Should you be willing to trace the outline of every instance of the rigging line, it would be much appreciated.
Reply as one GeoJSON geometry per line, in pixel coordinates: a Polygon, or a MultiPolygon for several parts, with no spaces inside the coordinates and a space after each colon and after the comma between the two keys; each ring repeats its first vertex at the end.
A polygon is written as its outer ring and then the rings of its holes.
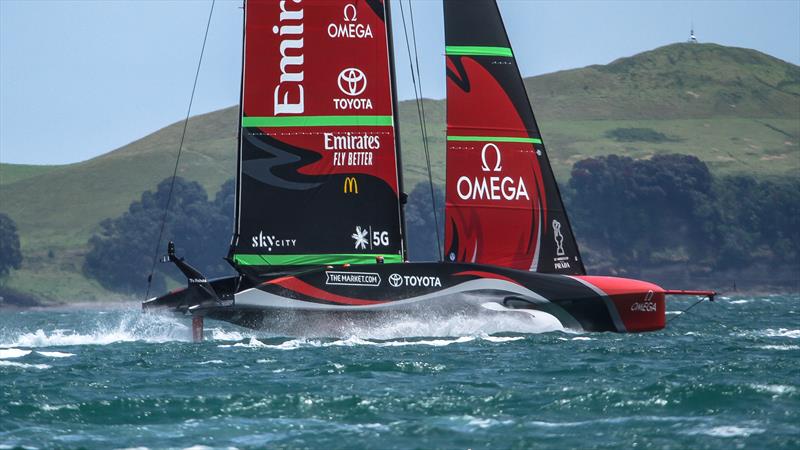
{"type": "Polygon", "coordinates": [[[418,58],[418,49],[416,41],[415,25],[413,11],[413,2],[409,0],[409,6],[412,36],[412,40],[414,47],[414,55],[416,67],[417,77],[419,81],[419,93],[423,127],[423,139],[425,151],[431,197],[435,227],[436,227],[437,245],[437,249],[439,256],[439,261],[443,260],[442,247],[439,234],[440,230],[437,212],[438,210],[434,192],[434,188],[432,178],[432,170],[428,140],[427,127],[427,122],[425,113],[423,93],[422,80],[420,73],[420,66],[418,58]]]}
{"type": "Polygon", "coordinates": [[[690,310],[702,302],[707,299],[704,297],[697,301],[689,307],[684,310],[681,311],[680,314],[676,315],[666,322],[665,326],[669,324],[676,319],[683,316],[690,310]]]}
{"type": "Polygon", "coordinates": [[[147,286],[145,300],[148,299],[160,247],[172,197],[181,154],[186,134],[189,119],[195,94],[201,66],[203,58],[215,4],[216,0],[212,0],[209,12],[200,55],[197,66],[189,103],[184,122],[176,159],[171,180],[167,198],[160,226],[159,234],[154,251],[151,267],[147,280],[147,286]]]}
{"type": "MultiPolygon", "coordinates": [[[[419,76],[418,63],[418,58],[415,58],[417,62],[417,70],[415,76],[414,65],[411,53],[411,46],[409,42],[403,4],[402,0],[399,0],[404,34],[415,97],[418,115],[423,142],[423,147],[426,161],[434,221],[437,244],[437,253],[441,262],[442,258],[442,248],[439,228],[438,223],[437,208],[433,185],[429,149],[427,137],[427,130],[425,123],[424,106],[420,98],[422,94],[421,87],[421,80],[419,89],[416,80],[419,76]]],[[[409,7],[412,12],[412,33],[414,33],[413,26],[413,11],[409,3],[409,7]]],[[[414,39],[414,53],[417,54],[416,42],[414,39]]]]}

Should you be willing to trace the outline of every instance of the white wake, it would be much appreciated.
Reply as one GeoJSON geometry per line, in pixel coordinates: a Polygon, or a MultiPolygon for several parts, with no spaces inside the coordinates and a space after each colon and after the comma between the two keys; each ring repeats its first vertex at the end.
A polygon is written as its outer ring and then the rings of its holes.
{"type": "MultiPolygon", "coordinates": [[[[48,330],[40,329],[30,332],[6,332],[5,336],[0,336],[0,350],[17,347],[30,348],[87,345],[105,345],[120,342],[131,342],[136,341],[153,342],[186,341],[190,340],[190,333],[188,322],[172,317],[153,314],[144,314],[138,310],[124,310],[119,312],[119,316],[107,315],[99,316],[92,312],[87,312],[87,321],[93,321],[84,329],[58,329],[48,330]]],[[[58,357],[66,357],[70,354],[55,352],[41,352],[43,356],[58,357]]]]}
{"type": "MultiPolygon", "coordinates": [[[[292,339],[282,346],[313,346],[316,341],[321,346],[354,345],[379,345],[373,341],[394,341],[378,343],[382,346],[427,345],[437,346],[479,339],[494,342],[503,342],[522,339],[518,337],[493,336],[501,333],[534,334],[556,331],[565,331],[554,317],[540,311],[511,310],[495,303],[490,303],[477,310],[452,314],[389,315],[360,321],[323,318],[310,321],[298,316],[289,315],[272,322],[272,328],[257,331],[233,327],[221,322],[206,320],[205,338],[231,346],[259,346],[258,339],[284,337],[292,339]],[[323,343],[314,339],[339,339],[323,343]],[[422,342],[418,338],[439,338],[422,342]],[[417,339],[406,343],[405,339],[417,339]]],[[[72,329],[58,328],[14,331],[6,329],[0,336],[0,359],[6,360],[27,355],[31,349],[66,346],[105,345],[123,342],[140,342],[157,343],[191,340],[190,319],[166,315],[145,313],[130,309],[102,315],[87,311],[86,319],[72,329]]],[[[39,355],[54,358],[74,356],[70,353],[38,351],[39,355]]]]}

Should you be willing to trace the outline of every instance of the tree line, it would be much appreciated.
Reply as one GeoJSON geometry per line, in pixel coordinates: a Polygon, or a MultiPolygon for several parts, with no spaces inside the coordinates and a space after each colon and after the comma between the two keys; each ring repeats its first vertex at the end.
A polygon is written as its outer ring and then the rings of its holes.
{"type": "Polygon", "coordinates": [[[11,269],[20,269],[22,261],[22,254],[20,250],[20,243],[15,222],[6,214],[0,213],[0,282],[4,281],[11,269]]]}
{"type": "Polygon", "coordinates": [[[647,161],[612,155],[578,161],[573,168],[569,185],[567,202],[579,238],[585,240],[589,248],[603,255],[611,263],[634,275],[643,267],[683,262],[718,270],[724,270],[748,267],[761,260],[797,266],[800,262],[800,180],[793,178],[760,180],[744,175],[715,178],[703,162],[693,156],[670,154],[655,156],[647,161]]]}
{"type": "MultiPolygon", "coordinates": [[[[760,180],[745,175],[714,177],[703,162],[693,156],[669,154],[642,160],[612,155],[581,160],[574,165],[569,182],[562,185],[562,192],[587,268],[594,273],[612,273],[634,276],[644,268],[683,263],[720,271],[745,268],[764,260],[783,265],[800,266],[800,181],[795,178],[760,180]]],[[[120,217],[103,221],[97,234],[91,238],[84,268],[85,273],[110,289],[135,294],[143,293],[155,253],[162,254],[165,248],[155,248],[170,184],[168,179],[161,182],[154,192],[146,192],[120,217]]],[[[209,276],[229,275],[233,271],[222,258],[227,252],[232,230],[234,183],[229,179],[212,199],[198,183],[177,178],[161,246],[165,247],[168,239],[174,239],[181,255],[209,276]]],[[[410,192],[405,210],[410,260],[438,260],[444,234],[444,193],[441,186],[433,186],[440,235],[438,243],[429,184],[420,183],[410,192]]],[[[169,265],[158,265],[151,292],[163,292],[167,276],[183,283],[181,275],[169,265]]]]}
{"type": "Polygon", "coordinates": [[[210,277],[224,276],[233,273],[232,269],[222,258],[227,252],[232,229],[232,218],[235,187],[233,179],[224,183],[213,199],[209,197],[205,190],[199,183],[176,177],[172,191],[172,196],[165,222],[164,213],[170,191],[171,177],[159,183],[155,191],[145,191],[139,200],[132,202],[127,211],[117,218],[107,219],[100,223],[100,230],[89,239],[89,250],[84,263],[84,273],[108,289],[135,295],[143,295],[147,289],[147,280],[154,267],[150,292],[158,294],[165,292],[167,276],[183,284],[184,280],[179,271],[171,264],[154,264],[154,259],[166,253],[167,242],[174,239],[177,253],[210,277]],[[165,226],[161,232],[162,221],[165,226]]]}

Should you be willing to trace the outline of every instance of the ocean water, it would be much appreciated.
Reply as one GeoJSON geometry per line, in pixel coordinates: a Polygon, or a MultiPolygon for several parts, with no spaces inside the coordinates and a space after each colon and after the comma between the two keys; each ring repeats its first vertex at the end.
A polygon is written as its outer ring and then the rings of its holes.
{"type": "MultiPolygon", "coordinates": [[[[281,336],[247,330],[207,320],[205,343],[191,343],[188,319],[143,314],[133,306],[127,308],[0,311],[0,448],[453,448],[644,448],[733,449],[800,448],[800,296],[728,297],[698,305],[687,314],[669,313],[670,325],[665,331],[632,335],[576,333],[544,327],[529,316],[516,313],[507,318],[457,317],[436,321],[409,320],[342,329],[339,336],[319,336],[311,329],[301,336],[281,336]]],[[[691,306],[693,299],[670,300],[673,312],[691,306]]]]}

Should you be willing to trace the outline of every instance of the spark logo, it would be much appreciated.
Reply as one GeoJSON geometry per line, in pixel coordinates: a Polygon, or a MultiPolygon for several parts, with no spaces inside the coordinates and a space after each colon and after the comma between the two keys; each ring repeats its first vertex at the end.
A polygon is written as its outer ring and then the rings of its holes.
{"type": "Polygon", "coordinates": [[[367,236],[368,234],[368,230],[364,229],[357,225],[355,233],[350,236],[355,240],[355,249],[366,249],[368,242],[367,236]]]}
{"type": "Polygon", "coordinates": [[[362,228],[361,226],[356,226],[355,233],[351,234],[351,238],[355,240],[355,249],[360,249],[365,250],[368,246],[371,250],[376,247],[386,247],[390,245],[390,239],[388,231],[373,230],[372,226],[362,228]]]}

